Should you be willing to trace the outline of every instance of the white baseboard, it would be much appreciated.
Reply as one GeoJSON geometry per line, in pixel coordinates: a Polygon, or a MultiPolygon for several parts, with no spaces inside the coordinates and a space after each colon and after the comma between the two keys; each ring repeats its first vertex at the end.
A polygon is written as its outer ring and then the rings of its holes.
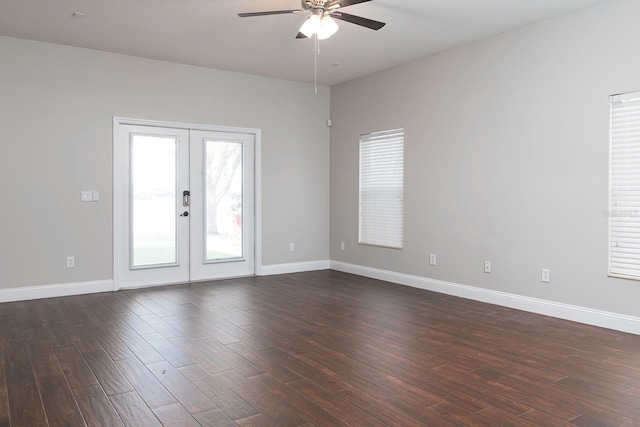
{"type": "Polygon", "coordinates": [[[18,301],[57,297],[104,292],[109,292],[113,291],[113,280],[101,280],[99,281],[80,282],[72,283],[34,286],[18,288],[0,289],[0,303],[18,301]]]}
{"type": "MultiPolygon", "coordinates": [[[[550,301],[448,282],[336,261],[325,260],[261,266],[257,268],[256,275],[263,276],[330,269],[359,275],[417,288],[540,314],[629,333],[640,335],[640,318],[632,316],[550,301]]],[[[113,291],[113,280],[95,281],[36,286],[20,288],[0,289],[0,303],[113,291]]]]}
{"type": "MultiPolygon", "coordinates": [[[[18,288],[0,289],[0,303],[57,297],[114,291],[114,281],[110,280],[44,285],[18,288]]],[[[326,270],[330,268],[330,261],[326,260],[316,261],[260,266],[256,267],[256,276],[263,276],[322,270],[326,270]]],[[[123,288],[121,290],[140,288],[139,287],[123,288]]]]}
{"type": "Polygon", "coordinates": [[[294,263],[285,264],[265,265],[257,267],[256,272],[256,276],[264,276],[282,274],[294,273],[311,271],[324,270],[330,269],[331,262],[327,260],[323,260],[319,261],[313,261],[294,263]]]}
{"type": "Polygon", "coordinates": [[[445,294],[512,308],[563,319],[625,332],[640,335],[640,318],[621,314],[523,296],[437,280],[336,261],[330,261],[331,269],[386,281],[445,294]]]}

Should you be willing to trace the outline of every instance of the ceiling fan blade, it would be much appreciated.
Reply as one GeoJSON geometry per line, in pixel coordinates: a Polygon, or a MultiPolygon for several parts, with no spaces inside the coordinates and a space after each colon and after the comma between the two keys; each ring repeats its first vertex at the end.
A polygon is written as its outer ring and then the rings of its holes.
{"type": "Polygon", "coordinates": [[[365,2],[372,1],[370,0],[333,0],[328,2],[325,6],[327,10],[336,9],[341,7],[345,7],[365,2]]]}
{"type": "Polygon", "coordinates": [[[309,38],[306,35],[300,32],[299,31],[296,37],[296,39],[300,39],[309,38]]]}
{"type": "Polygon", "coordinates": [[[330,15],[336,19],[348,22],[368,28],[375,30],[378,30],[385,26],[386,24],[382,22],[369,19],[341,12],[335,12],[330,15]]]}
{"type": "Polygon", "coordinates": [[[296,10],[282,10],[270,11],[258,12],[238,13],[239,18],[240,17],[246,17],[265,16],[272,15],[287,14],[304,12],[304,10],[294,9],[296,10]]]}

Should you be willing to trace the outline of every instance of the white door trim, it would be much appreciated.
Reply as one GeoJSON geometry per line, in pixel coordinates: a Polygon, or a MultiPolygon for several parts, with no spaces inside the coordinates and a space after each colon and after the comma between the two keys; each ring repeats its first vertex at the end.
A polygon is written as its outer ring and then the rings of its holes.
{"type": "MultiPolygon", "coordinates": [[[[262,224],[261,171],[261,129],[200,124],[142,119],[119,117],[113,117],[113,159],[115,160],[119,154],[118,141],[120,125],[150,126],[191,130],[199,130],[217,132],[252,134],[254,138],[254,196],[255,200],[254,207],[254,231],[255,273],[259,272],[262,264],[261,250],[262,246],[261,239],[262,235],[261,228],[262,224]]],[[[113,198],[113,240],[113,272],[114,276],[113,287],[114,291],[121,289],[122,278],[115,265],[116,249],[123,238],[128,240],[128,236],[121,235],[116,228],[116,216],[128,211],[121,206],[121,200],[115,196],[115,189],[120,188],[122,176],[116,173],[114,160],[112,169],[114,194],[113,198]]]]}

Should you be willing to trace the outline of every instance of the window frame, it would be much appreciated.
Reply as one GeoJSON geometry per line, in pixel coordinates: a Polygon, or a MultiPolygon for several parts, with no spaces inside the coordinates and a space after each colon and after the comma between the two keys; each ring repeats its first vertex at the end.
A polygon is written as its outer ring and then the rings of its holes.
{"type": "Polygon", "coordinates": [[[610,96],[609,135],[609,208],[607,212],[608,220],[608,276],[622,279],[640,280],[640,92],[629,92],[610,96]]]}
{"type": "Polygon", "coordinates": [[[393,249],[404,249],[404,129],[401,128],[359,135],[359,144],[358,242],[358,244],[393,249]]]}

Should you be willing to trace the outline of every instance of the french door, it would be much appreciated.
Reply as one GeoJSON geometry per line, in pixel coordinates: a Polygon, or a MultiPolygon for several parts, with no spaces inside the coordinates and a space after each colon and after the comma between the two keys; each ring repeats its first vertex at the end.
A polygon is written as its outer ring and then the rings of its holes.
{"type": "Polygon", "coordinates": [[[254,271],[254,154],[255,135],[250,133],[218,131],[121,123],[116,123],[114,133],[114,288],[146,286],[252,275],[254,271]]]}

